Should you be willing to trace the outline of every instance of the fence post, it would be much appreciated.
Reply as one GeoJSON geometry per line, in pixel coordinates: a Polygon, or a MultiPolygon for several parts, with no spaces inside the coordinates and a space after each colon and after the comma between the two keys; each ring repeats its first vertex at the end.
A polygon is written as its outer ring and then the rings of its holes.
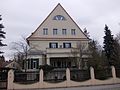
{"type": "Polygon", "coordinates": [[[94,68],[92,67],[90,67],[90,71],[91,79],[95,79],[95,75],[94,68]]]}
{"type": "Polygon", "coordinates": [[[68,67],[66,70],[66,77],[67,81],[70,81],[70,71],[68,67]]]}
{"type": "Polygon", "coordinates": [[[41,69],[39,73],[39,81],[40,83],[39,88],[43,88],[44,87],[43,84],[43,69],[41,69]]]}
{"type": "Polygon", "coordinates": [[[112,73],[113,79],[116,79],[116,71],[114,66],[111,66],[112,70],[112,73]]]}
{"type": "Polygon", "coordinates": [[[43,70],[41,68],[40,73],[40,78],[39,76],[40,80],[40,83],[43,83],[43,70]]]}
{"type": "Polygon", "coordinates": [[[11,69],[8,73],[8,80],[7,89],[9,90],[10,89],[14,89],[13,85],[14,77],[14,71],[11,69]]]}
{"type": "Polygon", "coordinates": [[[90,67],[90,70],[91,82],[92,85],[95,85],[95,75],[94,68],[92,67],[90,67]]]}
{"type": "Polygon", "coordinates": [[[69,87],[70,85],[70,69],[68,67],[66,70],[66,78],[67,80],[66,87],[69,87]]]}

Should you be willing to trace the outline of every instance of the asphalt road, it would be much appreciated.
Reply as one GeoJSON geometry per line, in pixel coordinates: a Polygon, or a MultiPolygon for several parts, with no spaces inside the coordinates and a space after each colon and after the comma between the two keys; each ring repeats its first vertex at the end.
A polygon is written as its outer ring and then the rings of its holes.
{"type": "Polygon", "coordinates": [[[82,87],[78,87],[64,88],[59,88],[45,89],[35,89],[38,90],[120,90],[120,84],[116,84],[114,85],[106,85],[96,86],[92,86],[82,87]]]}

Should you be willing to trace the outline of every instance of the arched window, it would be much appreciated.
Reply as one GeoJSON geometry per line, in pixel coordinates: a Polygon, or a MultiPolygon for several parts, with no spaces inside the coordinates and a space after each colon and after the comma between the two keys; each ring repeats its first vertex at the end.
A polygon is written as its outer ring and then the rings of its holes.
{"type": "Polygon", "coordinates": [[[53,20],[66,20],[64,16],[60,15],[57,15],[53,17],[53,20]]]}

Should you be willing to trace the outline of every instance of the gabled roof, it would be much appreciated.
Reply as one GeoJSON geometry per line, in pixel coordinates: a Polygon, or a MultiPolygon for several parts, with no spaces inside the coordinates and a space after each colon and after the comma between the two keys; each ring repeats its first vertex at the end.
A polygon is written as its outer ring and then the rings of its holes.
{"type": "MultiPolygon", "coordinates": [[[[79,27],[80,32],[86,37],[82,39],[86,39],[89,40],[89,39],[83,32],[80,28],[70,16],[66,11],[61,5],[59,2],[58,4],[47,17],[39,26],[27,39],[27,41],[35,39],[35,37],[33,37],[32,39],[32,37],[39,29],[45,22],[51,15],[55,10],[59,7],[63,10],[72,21],[76,26],[78,29],[79,27]]],[[[36,36],[37,39],[41,38],[45,38],[43,37],[39,37],[37,38],[36,36]]],[[[48,36],[47,38],[49,38],[48,36]]],[[[64,38],[64,37],[63,36],[63,38],[64,38]]]]}
{"type": "Polygon", "coordinates": [[[3,62],[2,67],[4,67],[13,62],[14,61],[9,60],[11,61],[7,61],[3,62]]]}

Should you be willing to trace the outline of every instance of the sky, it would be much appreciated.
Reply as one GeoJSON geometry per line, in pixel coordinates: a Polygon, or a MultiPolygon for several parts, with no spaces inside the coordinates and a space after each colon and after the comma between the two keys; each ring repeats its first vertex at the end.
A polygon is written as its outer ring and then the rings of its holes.
{"type": "Polygon", "coordinates": [[[0,15],[2,15],[2,21],[0,21],[4,26],[6,28],[2,29],[6,32],[6,39],[2,41],[7,44],[7,46],[3,48],[0,48],[1,49],[5,52],[4,54],[7,60],[12,58],[13,56],[13,50],[11,50],[11,43],[13,42],[17,42],[23,39],[22,38],[22,37],[26,37],[27,38],[43,21],[55,7],[59,2],[69,14],[79,26],[82,30],[86,27],[90,35],[90,38],[97,40],[98,40],[102,46],[104,33],[104,27],[106,23],[114,36],[118,33],[120,32],[120,0],[0,0],[0,15]]]}

